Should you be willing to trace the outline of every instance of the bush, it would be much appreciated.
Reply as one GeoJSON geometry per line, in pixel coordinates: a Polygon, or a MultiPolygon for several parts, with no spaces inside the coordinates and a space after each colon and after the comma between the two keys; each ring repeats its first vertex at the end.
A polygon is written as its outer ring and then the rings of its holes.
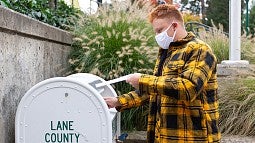
{"type": "MultiPolygon", "coordinates": [[[[80,26],[76,27],[73,48],[70,55],[70,73],[82,72],[95,74],[107,80],[108,80],[136,72],[152,74],[155,61],[157,56],[158,48],[156,45],[152,28],[146,21],[147,15],[147,9],[146,5],[141,8],[137,7],[137,3],[131,4],[127,2],[120,3],[118,2],[113,2],[111,6],[102,7],[96,14],[84,18],[79,21],[80,26]]],[[[146,109],[146,107],[138,107],[122,113],[122,128],[125,130],[131,130],[135,128],[145,129],[146,125],[147,116],[141,116],[146,109]],[[142,125],[139,127],[136,125],[142,125]]],[[[125,83],[115,84],[115,90],[120,94],[125,93],[133,89],[125,83]]]]}
{"type": "Polygon", "coordinates": [[[228,60],[229,58],[229,40],[228,36],[224,33],[223,28],[221,25],[219,27],[221,28],[217,28],[215,25],[208,31],[202,31],[199,33],[199,37],[209,45],[212,49],[217,58],[219,64],[220,63],[224,60],[228,60]]]}
{"type": "Polygon", "coordinates": [[[220,81],[219,93],[220,101],[219,109],[220,111],[220,127],[223,134],[234,135],[250,136],[254,136],[255,134],[255,116],[254,112],[255,106],[255,87],[254,89],[255,79],[253,74],[253,77],[249,76],[250,77],[234,78],[228,78],[221,80],[220,81]]]}
{"type": "Polygon", "coordinates": [[[245,33],[241,38],[241,58],[244,60],[246,60],[250,62],[250,64],[255,64],[255,55],[254,57],[255,53],[255,37],[252,38],[252,35],[248,36],[250,37],[245,36],[245,33]]]}
{"type": "MultiPolygon", "coordinates": [[[[230,46],[229,44],[230,40],[227,34],[225,33],[224,33],[222,25],[221,26],[220,24],[218,29],[214,24],[213,27],[208,31],[203,30],[199,32],[199,38],[207,43],[213,50],[218,60],[218,63],[220,63],[224,60],[229,60],[229,50],[230,46]]],[[[255,38],[252,38],[252,35],[248,36],[247,37],[245,32],[241,37],[241,59],[249,61],[251,64],[255,64],[255,56],[254,58],[255,50],[255,38]]]]}
{"type": "Polygon", "coordinates": [[[64,1],[60,0],[57,4],[56,10],[49,7],[48,0],[0,0],[0,5],[1,5],[16,11],[29,16],[43,22],[47,23],[51,25],[62,29],[69,30],[70,26],[74,26],[75,24],[76,19],[78,19],[78,14],[82,12],[76,9],[65,4],[64,1]]]}

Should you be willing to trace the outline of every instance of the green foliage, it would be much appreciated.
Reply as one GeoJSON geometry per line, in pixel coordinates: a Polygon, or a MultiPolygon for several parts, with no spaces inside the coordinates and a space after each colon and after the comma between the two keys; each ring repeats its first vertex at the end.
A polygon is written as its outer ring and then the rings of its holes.
{"type": "Polygon", "coordinates": [[[250,11],[249,20],[249,25],[250,33],[252,36],[253,38],[255,35],[255,6],[253,6],[250,11]]]}
{"type": "Polygon", "coordinates": [[[124,130],[130,131],[137,130],[146,130],[147,125],[148,111],[148,106],[141,106],[137,108],[133,108],[129,110],[125,111],[124,110],[121,114],[122,121],[121,124],[121,128],[124,130]]]}
{"type": "MultiPolygon", "coordinates": [[[[229,1],[227,0],[209,0],[208,2],[207,0],[208,8],[206,10],[206,16],[208,20],[204,22],[207,25],[213,26],[211,24],[211,19],[216,25],[221,24],[222,24],[224,29],[223,30],[227,32],[229,31],[229,1]]],[[[241,13],[243,13],[243,12],[245,8],[245,0],[241,0],[241,13]]],[[[244,18],[242,14],[242,20],[244,18]]]]}
{"type": "Polygon", "coordinates": [[[223,25],[224,29],[224,31],[228,31],[229,23],[229,1],[227,0],[212,0],[208,1],[208,3],[209,7],[207,9],[206,14],[208,21],[208,23],[204,23],[211,26],[211,22],[209,21],[213,20],[213,21],[216,25],[221,24],[223,25]]]}
{"type": "Polygon", "coordinates": [[[69,6],[64,3],[64,1],[60,0],[57,4],[56,10],[49,7],[48,0],[0,0],[0,4],[3,6],[7,7],[21,13],[29,16],[38,20],[49,24],[59,28],[68,30],[70,26],[74,26],[75,22],[76,21],[74,20],[78,18],[78,13],[80,13],[80,11],[69,6]]]}
{"type": "MultiPolygon", "coordinates": [[[[154,37],[154,34],[151,26],[145,20],[147,12],[146,7],[141,8],[137,7],[135,2],[133,5],[126,3],[113,2],[111,7],[102,7],[97,14],[86,17],[78,22],[80,24],[74,32],[75,37],[74,39],[73,48],[70,55],[70,73],[82,72],[95,74],[107,80],[108,80],[132,73],[136,72],[145,73],[152,73],[158,50],[154,37]]],[[[146,116],[141,116],[146,107],[139,107],[122,113],[122,126],[124,130],[130,130],[136,128],[137,130],[137,124],[142,126],[138,128],[145,128],[147,119],[146,116]]],[[[115,90],[120,94],[133,90],[132,88],[125,83],[115,84],[115,90]]]]}

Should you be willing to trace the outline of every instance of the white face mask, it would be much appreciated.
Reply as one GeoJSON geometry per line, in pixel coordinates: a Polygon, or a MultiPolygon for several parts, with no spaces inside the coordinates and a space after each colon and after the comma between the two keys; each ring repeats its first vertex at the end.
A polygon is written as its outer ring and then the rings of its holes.
{"type": "Polygon", "coordinates": [[[168,49],[171,42],[173,42],[175,37],[176,31],[176,29],[173,36],[173,37],[168,36],[167,32],[168,30],[172,25],[172,23],[168,28],[159,34],[155,36],[155,38],[159,46],[163,49],[168,49]]]}

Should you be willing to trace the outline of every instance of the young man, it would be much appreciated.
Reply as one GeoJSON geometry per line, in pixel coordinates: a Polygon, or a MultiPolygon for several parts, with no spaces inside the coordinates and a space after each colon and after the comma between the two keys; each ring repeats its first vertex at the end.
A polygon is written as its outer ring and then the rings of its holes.
{"type": "Polygon", "coordinates": [[[148,130],[147,139],[149,143],[205,143],[220,142],[221,137],[218,125],[219,121],[218,105],[216,69],[217,61],[210,47],[205,43],[195,37],[193,33],[186,31],[184,25],[183,18],[180,12],[172,5],[163,4],[153,9],[149,16],[150,21],[156,34],[155,39],[160,47],[158,57],[153,75],[141,74],[138,73],[130,75],[127,82],[137,89],[136,90],[115,98],[108,97],[104,98],[110,108],[115,108],[119,111],[142,105],[149,101],[148,130]]]}

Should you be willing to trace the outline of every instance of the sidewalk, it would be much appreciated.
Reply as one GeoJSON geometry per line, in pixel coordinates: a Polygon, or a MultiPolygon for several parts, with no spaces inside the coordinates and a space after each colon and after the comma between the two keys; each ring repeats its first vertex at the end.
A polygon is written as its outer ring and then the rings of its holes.
{"type": "MultiPolygon", "coordinates": [[[[146,143],[146,131],[136,131],[132,132],[128,132],[128,135],[127,140],[124,141],[124,143],[146,143]]],[[[255,137],[248,137],[232,136],[223,136],[221,143],[255,143],[255,137]]]]}

